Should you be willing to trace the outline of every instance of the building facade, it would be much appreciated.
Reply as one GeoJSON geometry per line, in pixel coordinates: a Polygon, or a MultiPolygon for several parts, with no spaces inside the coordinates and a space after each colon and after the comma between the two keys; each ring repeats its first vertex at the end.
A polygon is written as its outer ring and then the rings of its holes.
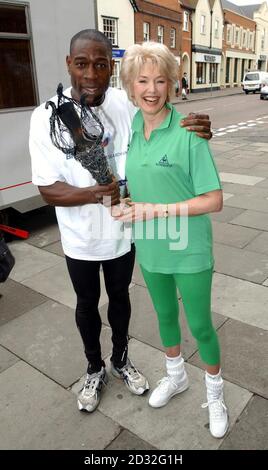
{"type": "Polygon", "coordinates": [[[223,12],[220,0],[183,0],[183,6],[188,8],[190,12],[190,17],[192,32],[192,39],[191,37],[192,49],[190,83],[192,92],[215,90],[220,88],[222,48],[223,26],[223,12]]]}
{"type": "Polygon", "coordinates": [[[182,29],[181,10],[179,2],[176,0],[168,0],[164,2],[159,0],[153,0],[149,1],[143,0],[136,0],[135,2],[137,9],[135,12],[135,43],[141,43],[145,41],[154,41],[165,44],[175,56],[180,66],[181,63],[181,47],[182,41],[181,37],[182,29]]]}
{"type": "Polygon", "coordinates": [[[255,51],[256,29],[256,24],[253,19],[247,18],[245,7],[239,7],[226,0],[222,0],[222,3],[224,11],[224,32],[223,55],[223,63],[222,86],[229,87],[241,86],[241,84],[245,71],[250,70],[254,70],[257,68],[255,51]]]}
{"type": "Polygon", "coordinates": [[[268,6],[267,2],[264,2],[260,5],[252,5],[250,10],[249,8],[250,6],[246,7],[248,11],[249,16],[253,18],[256,24],[256,43],[255,41],[256,47],[255,49],[257,65],[257,70],[268,71],[268,6]]]}
{"type": "Polygon", "coordinates": [[[189,78],[191,77],[192,53],[192,26],[191,15],[192,11],[194,11],[192,7],[188,4],[186,5],[182,0],[181,4],[182,26],[182,36],[181,59],[181,74],[182,76],[185,72],[189,78]]]}
{"type": "Polygon", "coordinates": [[[120,88],[120,77],[121,61],[126,49],[135,42],[134,27],[134,12],[136,7],[134,1],[126,0],[118,0],[114,1],[106,0],[97,0],[96,4],[97,8],[97,28],[107,36],[111,40],[113,48],[114,68],[114,72],[110,82],[112,87],[120,88]]]}

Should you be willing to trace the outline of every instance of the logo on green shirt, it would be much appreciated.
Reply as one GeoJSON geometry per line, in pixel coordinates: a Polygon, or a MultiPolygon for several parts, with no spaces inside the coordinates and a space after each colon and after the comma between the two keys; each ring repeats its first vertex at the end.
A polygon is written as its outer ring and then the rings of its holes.
{"type": "Polygon", "coordinates": [[[167,167],[171,167],[173,166],[169,163],[167,155],[166,154],[159,160],[159,162],[155,164],[158,166],[167,167]]]}

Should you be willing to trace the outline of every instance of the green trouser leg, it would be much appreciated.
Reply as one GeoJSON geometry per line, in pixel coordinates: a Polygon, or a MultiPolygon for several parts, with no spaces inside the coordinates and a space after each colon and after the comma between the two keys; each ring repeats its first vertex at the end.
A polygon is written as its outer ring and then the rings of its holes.
{"type": "Polygon", "coordinates": [[[174,274],[152,273],[147,271],[141,266],[142,272],[151,297],[153,304],[158,316],[160,335],[164,346],[168,348],[177,345],[181,343],[181,333],[178,319],[179,311],[177,296],[177,287],[181,294],[187,321],[191,332],[197,342],[200,355],[203,361],[209,365],[216,365],[220,363],[220,350],[217,335],[212,323],[211,316],[211,295],[212,269],[198,273],[184,274],[174,274]]]}

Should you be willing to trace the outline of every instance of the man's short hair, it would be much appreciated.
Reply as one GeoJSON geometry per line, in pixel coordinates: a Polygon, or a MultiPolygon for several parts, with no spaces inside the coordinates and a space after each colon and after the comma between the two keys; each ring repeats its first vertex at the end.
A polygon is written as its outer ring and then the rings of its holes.
{"type": "Polygon", "coordinates": [[[72,38],[70,42],[70,54],[72,54],[72,52],[75,42],[80,39],[85,39],[94,41],[102,43],[106,48],[109,55],[112,59],[112,44],[110,40],[101,32],[97,30],[93,29],[85,29],[75,34],[72,38]]]}

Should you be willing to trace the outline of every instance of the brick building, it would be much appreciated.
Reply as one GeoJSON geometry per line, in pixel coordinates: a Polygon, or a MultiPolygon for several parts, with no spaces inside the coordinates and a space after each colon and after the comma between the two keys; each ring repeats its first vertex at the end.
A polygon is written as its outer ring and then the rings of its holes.
{"type": "Polygon", "coordinates": [[[224,12],[224,26],[223,49],[223,62],[221,82],[223,86],[229,87],[240,86],[243,79],[244,72],[248,70],[253,70],[257,68],[256,61],[255,45],[256,33],[256,24],[254,20],[246,16],[247,13],[243,6],[240,7],[226,0],[222,0],[222,5],[224,12]]]}
{"type": "Polygon", "coordinates": [[[145,0],[135,0],[135,12],[135,42],[140,43],[150,40],[165,44],[173,53],[178,61],[179,65],[181,62],[181,50],[182,40],[181,36],[182,30],[181,9],[178,0],[165,0],[165,2],[158,0],[153,0],[149,1],[145,0]]]}

